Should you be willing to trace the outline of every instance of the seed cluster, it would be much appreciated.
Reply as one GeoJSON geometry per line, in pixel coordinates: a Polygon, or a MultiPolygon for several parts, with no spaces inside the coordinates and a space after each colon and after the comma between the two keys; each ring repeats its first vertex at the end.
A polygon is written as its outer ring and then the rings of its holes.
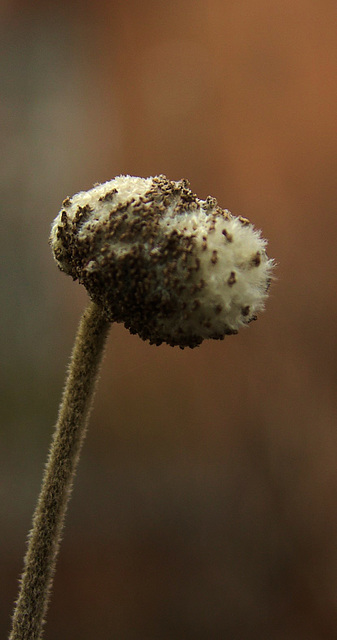
{"type": "Polygon", "coordinates": [[[219,207],[215,198],[209,197],[203,202],[190,189],[187,180],[171,181],[161,175],[154,178],[122,176],[66,199],[52,226],[50,242],[56,260],[61,270],[83,283],[92,299],[103,308],[110,321],[122,322],[133,333],[138,333],[141,338],[157,345],[165,342],[171,346],[196,347],[206,338],[223,339],[226,334],[236,334],[239,328],[255,319],[257,312],[263,309],[270,281],[273,263],[266,255],[266,242],[246,218],[237,217],[219,207]]]}

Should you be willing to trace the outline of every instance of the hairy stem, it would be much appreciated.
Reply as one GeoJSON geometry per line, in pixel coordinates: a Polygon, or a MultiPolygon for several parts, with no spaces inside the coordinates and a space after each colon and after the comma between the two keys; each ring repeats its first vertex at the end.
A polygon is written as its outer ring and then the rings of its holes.
{"type": "Polygon", "coordinates": [[[33,518],[33,523],[28,540],[28,548],[24,561],[24,569],[20,583],[20,589],[14,612],[10,640],[39,640],[42,636],[42,630],[48,602],[64,520],[82,445],[85,437],[87,424],[109,325],[101,310],[95,303],[91,303],[84,313],[80,323],[72,354],[62,401],[37,505],[33,518]]]}

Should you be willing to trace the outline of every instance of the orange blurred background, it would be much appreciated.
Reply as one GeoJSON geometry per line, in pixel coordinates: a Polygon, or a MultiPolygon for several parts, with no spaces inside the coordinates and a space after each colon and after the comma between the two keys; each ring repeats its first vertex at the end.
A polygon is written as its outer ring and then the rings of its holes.
{"type": "Polygon", "coordinates": [[[1,298],[1,389],[0,632],[7,636],[30,522],[37,496],[76,326],[87,300],[85,291],[56,269],[47,242],[50,225],[64,197],[123,173],[146,176],[164,173],[172,179],[188,178],[199,197],[214,195],[222,206],[251,219],[269,240],[269,253],[279,263],[266,312],[250,328],[220,342],[209,342],[192,351],[150,346],[118,326],[113,326],[64,534],[46,629],[47,640],[109,638],[124,640],[236,640],[334,640],[337,635],[337,543],[336,315],[337,5],[333,0],[256,0],[90,1],[81,3],[5,0],[0,8],[1,120],[1,298]]]}

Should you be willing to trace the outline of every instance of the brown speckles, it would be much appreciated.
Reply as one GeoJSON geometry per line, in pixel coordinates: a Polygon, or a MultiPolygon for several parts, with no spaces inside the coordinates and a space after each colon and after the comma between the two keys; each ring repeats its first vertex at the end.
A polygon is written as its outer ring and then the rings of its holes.
{"type": "Polygon", "coordinates": [[[60,248],[56,248],[54,251],[54,253],[56,260],[60,260],[62,257],[62,250],[60,248]]]}
{"type": "Polygon", "coordinates": [[[186,179],[181,179],[179,182],[179,186],[181,186],[183,190],[189,190],[190,188],[190,182],[186,179]]]}
{"type": "Polygon", "coordinates": [[[114,197],[118,192],[116,188],[113,189],[109,191],[99,198],[99,201],[102,202],[112,201],[114,197]]]}
{"type": "Polygon", "coordinates": [[[248,305],[244,306],[241,310],[242,315],[245,317],[247,317],[249,315],[250,311],[250,307],[251,306],[248,305]]]}
{"type": "Polygon", "coordinates": [[[211,258],[210,260],[213,265],[215,265],[217,263],[218,259],[218,253],[215,249],[214,251],[213,249],[211,258]]]}
{"type": "Polygon", "coordinates": [[[130,234],[127,232],[125,232],[120,235],[119,240],[122,242],[128,242],[130,239],[130,234]]]}
{"type": "Polygon", "coordinates": [[[231,288],[236,282],[236,275],[234,271],[231,271],[231,272],[228,278],[227,283],[231,288]]]}
{"type": "Polygon", "coordinates": [[[74,228],[78,231],[87,220],[89,216],[92,211],[92,208],[87,204],[83,206],[79,206],[76,211],[74,218],[74,228]]]}
{"type": "Polygon", "coordinates": [[[68,196],[63,200],[62,205],[64,207],[68,207],[70,206],[72,202],[70,197],[68,196]]]}
{"type": "Polygon", "coordinates": [[[57,230],[57,237],[58,239],[62,239],[65,235],[64,227],[62,225],[58,225],[57,230]]]}
{"type": "Polygon", "coordinates": [[[236,335],[238,334],[238,330],[227,327],[225,331],[225,335],[236,335]]]}
{"type": "Polygon", "coordinates": [[[208,196],[206,199],[204,206],[205,209],[208,210],[212,210],[216,209],[217,205],[217,199],[211,196],[208,196]]]}
{"type": "Polygon", "coordinates": [[[222,310],[222,306],[221,304],[217,304],[215,307],[215,314],[218,315],[220,314],[222,310]]]}
{"type": "Polygon", "coordinates": [[[219,214],[222,218],[226,220],[230,220],[232,216],[229,210],[225,209],[220,209],[219,207],[219,214]]]}
{"type": "Polygon", "coordinates": [[[252,266],[258,267],[261,263],[261,254],[258,250],[255,255],[252,257],[251,262],[252,266]]]}
{"type": "Polygon", "coordinates": [[[247,226],[251,224],[249,219],[245,218],[246,217],[239,216],[238,218],[240,222],[243,226],[247,226]]]}
{"type": "Polygon", "coordinates": [[[214,216],[211,220],[211,221],[208,228],[208,232],[211,233],[215,231],[216,227],[216,219],[214,216]]]}
{"type": "Polygon", "coordinates": [[[233,241],[233,237],[232,234],[229,233],[225,227],[222,231],[222,235],[225,237],[228,242],[232,242],[233,241]]]}

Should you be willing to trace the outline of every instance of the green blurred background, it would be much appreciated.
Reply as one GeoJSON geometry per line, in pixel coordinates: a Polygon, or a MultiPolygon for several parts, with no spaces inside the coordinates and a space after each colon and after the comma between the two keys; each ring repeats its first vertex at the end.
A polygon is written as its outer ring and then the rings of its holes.
{"type": "Polygon", "coordinates": [[[87,300],[85,291],[57,270],[47,243],[50,226],[64,197],[123,173],[146,176],[162,173],[173,179],[188,178],[199,197],[216,196],[222,206],[251,219],[269,239],[269,253],[279,263],[266,312],[250,328],[219,343],[211,341],[192,351],[150,346],[118,326],[113,326],[64,534],[46,630],[48,640],[110,639],[127,640],[324,640],[337,638],[337,517],[336,312],[337,9],[336,0],[234,0],[142,0],[70,2],[3,0],[0,7],[1,121],[1,305],[0,632],[6,638],[24,551],[77,323],[87,300]]]}

